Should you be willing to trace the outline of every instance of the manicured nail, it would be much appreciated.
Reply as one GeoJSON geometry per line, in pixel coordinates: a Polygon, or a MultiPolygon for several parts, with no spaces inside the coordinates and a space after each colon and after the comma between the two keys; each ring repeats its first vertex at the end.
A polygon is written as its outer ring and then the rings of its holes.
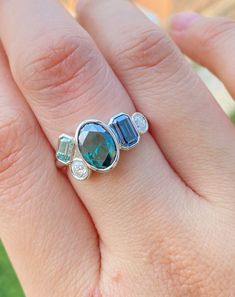
{"type": "Polygon", "coordinates": [[[197,13],[193,12],[182,12],[177,14],[176,14],[172,17],[171,24],[171,29],[174,30],[181,31],[186,29],[190,27],[194,21],[195,21],[201,17],[201,15],[197,13]]]}

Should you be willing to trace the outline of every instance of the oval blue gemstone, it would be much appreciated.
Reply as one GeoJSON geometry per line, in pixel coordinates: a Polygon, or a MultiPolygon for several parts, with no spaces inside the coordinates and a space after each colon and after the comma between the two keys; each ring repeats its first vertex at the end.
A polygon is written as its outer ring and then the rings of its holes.
{"type": "Polygon", "coordinates": [[[111,166],[114,162],[116,158],[117,154],[117,148],[114,140],[112,136],[107,129],[98,123],[91,122],[86,124],[82,126],[78,133],[78,144],[80,152],[85,161],[92,166],[98,169],[103,170],[111,166]]]}

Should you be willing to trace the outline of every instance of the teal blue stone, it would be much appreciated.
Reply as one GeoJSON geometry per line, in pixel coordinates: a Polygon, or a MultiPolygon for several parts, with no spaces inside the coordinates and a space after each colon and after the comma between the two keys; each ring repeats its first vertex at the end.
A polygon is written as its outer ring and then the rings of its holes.
{"type": "Polygon", "coordinates": [[[56,155],[57,160],[61,162],[62,164],[67,165],[72,161],[72,159],[74,151],[74,139],[71,137],[65,134],[64,134],[59,137],[59,143],[56,155]]]}
{"type": "Polygon", "coordinates": [[[91,122],[86,124],[79,130],[78,137],[78,144],[80,152],[85,161],[92,166],[100,170],[104,170],[108,168],[115,162],[117,154],[117,148],[114,140],[112,136],[107,129],[100,124],[91,122]]]}

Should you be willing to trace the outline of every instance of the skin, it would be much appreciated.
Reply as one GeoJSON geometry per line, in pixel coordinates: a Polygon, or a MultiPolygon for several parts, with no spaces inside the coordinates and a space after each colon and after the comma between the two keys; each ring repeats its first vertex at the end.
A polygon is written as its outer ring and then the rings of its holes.
{"type": "Polygon", "coordinates": [[[181,51],[210,69],[224,82],[231,94],[235,97],[234,78],[235,23],[226,19],[209,19],[198,15],[182,14],[175,16],[172,21],[171,37],[153,24],[130,2],[122,0],[100,0],[80,1],[78,7],[78,22],[71,17],[57,1],[8,0],[0,2],[0,33],[2,44],[0,51],[0,212],[0,234],[23,286],[26,296],[75,297],[230,297],[235,296],[235,129],[183,56],[181,51]],[[54,156],[58,137],[62,132],[73,134],[78,124],[85,119],[94,118],[105,121],[119,112],[132,113],[136,110],[143,112],[150,121],[150,132],[144,136],[137,148],[128,153],[122,152],[120,163],[113,172],[106,175],[95,174],[86,182],[80,184],[55,167],[54,156]]]}

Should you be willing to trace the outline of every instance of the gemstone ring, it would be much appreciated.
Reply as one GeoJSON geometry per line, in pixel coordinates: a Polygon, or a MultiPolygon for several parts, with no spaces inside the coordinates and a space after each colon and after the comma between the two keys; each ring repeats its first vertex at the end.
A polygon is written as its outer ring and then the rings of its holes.
{"type": "Polygon", "coordinates": [[[141,135],[147,132],[149,127],[147,119],[143,114],[137,112],[130,116],[124,112],[112,117],[108,125],[98,120],[88,120],[81,123],[77,129],[74,137],[64,134],[60,135],[58,142],[58,148],[56,152],[56,162],[58,167],[68,166],[73,177],[77,180],[82,181],[87,179],[92,171],[103,173],[108,172],[116,166],[119,160],[120,154],[120,150],[129,150],[135,147],[139,143],[141,135]]]}

